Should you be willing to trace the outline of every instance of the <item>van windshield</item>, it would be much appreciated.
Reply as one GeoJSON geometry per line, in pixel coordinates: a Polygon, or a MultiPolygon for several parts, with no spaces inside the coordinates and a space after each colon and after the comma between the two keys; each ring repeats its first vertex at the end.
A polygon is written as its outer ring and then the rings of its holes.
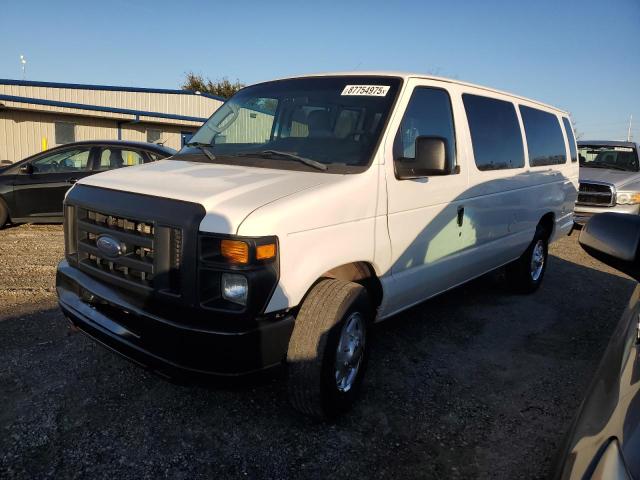
{"type": "Polygon", "coordinates": [[[173,159],[256,166],[269,168],[322,171],[334,173],[357,173],[366,169],[370,163],[402,81],[394,77],[360,76],[340,76],[336,77],[311,77],[267,82],[242,89],[217,110],[173,159]]]}
{"type": "Polygon", "coordinates": [[[631,171],[635,172],[639,171],[639,166],[637,153],[633,147],[619,146],[588,146],[584,145],[579,147],[579,157],[581,166],[589,168],[603,168],[624,171],[631,171]]]}

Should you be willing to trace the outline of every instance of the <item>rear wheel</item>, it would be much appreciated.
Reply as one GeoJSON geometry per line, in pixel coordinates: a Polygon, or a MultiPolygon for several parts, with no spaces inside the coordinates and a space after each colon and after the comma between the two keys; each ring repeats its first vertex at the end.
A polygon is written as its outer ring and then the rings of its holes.
{"type": "Polygon", "coordinates": [[[519,259],[507,266],[507,278],[510,284],[520,293],[532,293],[538,289],[541,284],[546,271],[548,254],[548,234],[542,227],[538,226],[534,238],[529,246],[519,259]]]}
{"type": "Polygon", "coordinates": [[[356,283],[331,279],[327,279],[318,283],[307,296],[298,314],[290,342],[287,357],[289,378],[287,383],[291,405],[302,413],[320,419],[330,418],[348,410],[357,397],[366,366],[368,354],[368,328],[372,318],[372,308],[365,288],[356,283]]]}

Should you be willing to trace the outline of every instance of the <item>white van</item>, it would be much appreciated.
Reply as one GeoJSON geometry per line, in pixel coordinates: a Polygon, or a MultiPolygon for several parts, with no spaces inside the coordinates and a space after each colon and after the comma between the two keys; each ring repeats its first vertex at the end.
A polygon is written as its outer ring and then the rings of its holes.
{"type": "Polygon", "coordinates": [[[316,75],[267,82],[244,88],[212,115],[187,146],[170,159],[88,177],[71,189],[65,203],[66,258],[58,265],[57,288],[61,308],[73,324],[108,347],[142,364],[169,376],[241,375],[287,362],[291,403],[300,411],[320,418],[335,415],[351,406],[362,380],[369,351],[367,340],[369,325],[506,264],[511,282],[525,293],[538,288],[545,274],[548,244],[571,231],[578,175],[575,141],[567,113],[532,100],[457,81],[421,75],[377,72],[316,75]]]}

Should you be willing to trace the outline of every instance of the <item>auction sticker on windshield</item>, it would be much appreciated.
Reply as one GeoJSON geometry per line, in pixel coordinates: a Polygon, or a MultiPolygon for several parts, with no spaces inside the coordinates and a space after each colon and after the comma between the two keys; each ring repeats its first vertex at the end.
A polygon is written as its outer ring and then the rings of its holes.
{"type": "Polygon", "coordinates": [[[390,86],[374,85],[346,85],[343,90],[341,94],[343,96],[347,95],[364,96],[385,96],[390,88],[390,86]]]}

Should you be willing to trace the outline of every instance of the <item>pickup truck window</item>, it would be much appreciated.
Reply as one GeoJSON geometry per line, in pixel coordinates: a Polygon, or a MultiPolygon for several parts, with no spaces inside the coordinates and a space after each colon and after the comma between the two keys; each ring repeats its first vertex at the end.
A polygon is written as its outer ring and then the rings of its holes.
{"type": "Polygon", "coordinates": [[[514,105],[510,102],[487,97],[469,94],[463,94],[463,101],[471,134],[473,151],[476,165],[479,170],[490,170],[524,168],[524,150],[521,132],[514,105]]]}
{"type": "Polygon", "coordinates": [[[399,90],[401,79],[394,77],[370,76],[340,76],[336,77],[312,77],[274,81],[244,88],[219,108],[173,159],[247,165],[269,168],[323,171],[334,173],[357,173],[366,169],[370,163],[399,90]]]}
{"type": "Polygon", "coordinates": [[[590,168],[600,168],[634,172],[639,171],[639,166],[637,153],[634,148],[626,146],[609,146],[587,145],[581,145],[579,148],[580,166],[590,168]]]}
{"type": "Polygon", "coordinates": [[[527,141],[529,157],[529,164],[533,167],[566,163],[566,149],[559,121],[556,115],[537,109],[521,105],[520,110],[525,130],[527,141]]]}
{"type": "Polygon", "coordinates": [[[439,136],[447,139],[449,152],[449,156],[455,164],[455,134],[453,117],[450,99],[448,92],[439,88],[417,87],[413,92],[394,141],[394,159],[403,158],[415,158],[415,141],[418,136],[439,136]]]}

